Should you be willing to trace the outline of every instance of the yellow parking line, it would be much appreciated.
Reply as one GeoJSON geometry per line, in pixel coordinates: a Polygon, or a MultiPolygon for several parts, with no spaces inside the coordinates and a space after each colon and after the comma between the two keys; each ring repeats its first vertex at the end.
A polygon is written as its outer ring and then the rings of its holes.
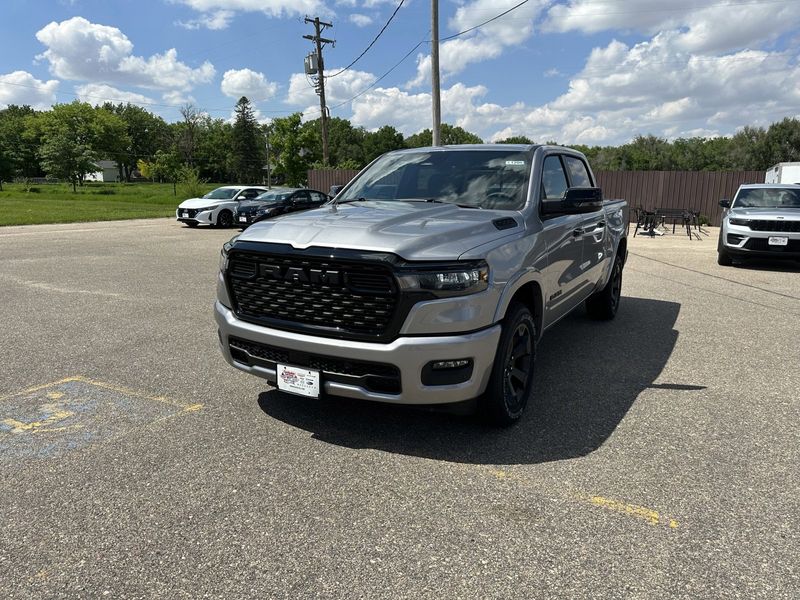
{"type": "Polygon", "coordinates": [[[600,496],[591,496],[586,499],[590,504],[625,515],[644,520],[651,525],[667,524],[672,529],[678,528],[679,524],[677,520],[660,515],[657,511],[640,505],[632,504],[600,496]]]}

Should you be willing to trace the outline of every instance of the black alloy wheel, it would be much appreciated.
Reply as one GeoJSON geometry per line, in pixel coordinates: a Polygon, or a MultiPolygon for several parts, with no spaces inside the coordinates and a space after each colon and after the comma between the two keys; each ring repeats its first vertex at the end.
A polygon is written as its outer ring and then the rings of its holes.
{"type": "Polygon", "coordinates": [[[517,422],[524,412],[533,394],[533,381],[536,341],[536,325],[532,314],[528,307],[518,302],[513,302],[510,306],[502,325],[502,329],[491,377],[485,393],[479,400],[478,406],[482,416],[494,425],[507,426],[517,422]]]}
{"type": "Polygon", "coordinates": [[[519,323],[511,338],[511,342],[507,347],[504,372],[504,401],[510,413],[520,413],[524,408],[527,402],[527,393],[531,377],[533,362],[533,334],[528,322],[524,321],[519,323]]]}
{"type": "Polygon", "coordinates": [[[233,224],[233,216],[231,212],[227,210],[222,210],[219,214],[217,218],[217,226],[221,228],[230,228],[233,224]]]}

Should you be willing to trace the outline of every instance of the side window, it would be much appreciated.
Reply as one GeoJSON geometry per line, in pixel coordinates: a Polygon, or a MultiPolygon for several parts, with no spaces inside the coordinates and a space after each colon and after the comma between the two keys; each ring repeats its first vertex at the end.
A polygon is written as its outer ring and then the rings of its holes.
{"type": "Polygon", "coordinates": [[[543,199],[561,199],[568,186],[566,177],[559,156],[555,155],[546,156],[543,167],[542,182],[543,199]]]}
{"type": "Polygon", "coordinates": [[[319,192],[310,192],[312,200],[312,202],[317,203],[322,203],[326,201],[327,201],[327,196],[319,192]]]}
{"type": "Polygon", "coordinates": [[[261,191],[254,189],[246,189],[240,194],[239,199],[252,199],[259,195],[261,191]]]}
{"type": "Polygon", "coordinates": [[[583,161],[578,158],[570,156],[563,156],[569,173],[572,188],[573,187],[584,188],[593,187],[586,166],[583,161]]]}

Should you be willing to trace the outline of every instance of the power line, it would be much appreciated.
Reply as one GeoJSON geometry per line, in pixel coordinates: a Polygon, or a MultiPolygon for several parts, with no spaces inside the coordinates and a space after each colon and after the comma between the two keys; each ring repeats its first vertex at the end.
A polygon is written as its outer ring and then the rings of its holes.
{"type": "Polygon", "coordinates": [[[335,73],[326,77],[331,78],[339,75],[348,70],[368,52],[381,36],[387,28],[399,10],[403,5],[405,0],[401,0],[387,21],[376,36],[361,54],[357,57],[348,65],[346,67],[335,73]]]}
{"type": "Polygon", "coordinates": [[[427,40],[421,40],[402,57],[398,62],[382,75],[374,81],[367,87],[352,97],[329,108],[336,109],[356,99],[371,89],[391,73],[406,60],[407,60],[409,56],[421,46],[427,42],[427,40]]]}
{"type": "Polygon", "coordinates": [[[523,1],[501,13],[479,24],[449,36],[442,38],[441,41],[447,41],[458,37],[475,30],[506,15],[529,2],[529,0],[523,0],[523,1]]]}

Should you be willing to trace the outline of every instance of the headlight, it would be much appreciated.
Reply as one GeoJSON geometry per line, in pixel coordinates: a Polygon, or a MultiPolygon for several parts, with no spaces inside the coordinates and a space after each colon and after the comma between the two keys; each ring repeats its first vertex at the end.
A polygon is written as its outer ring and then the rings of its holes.
{"type": "Polygon", "coordinates": [[[271,208],[261,208],[257,209],[255,214],[258,216],[263,216],[269,214],[275,209],[270,207],[271,208]]]}
{"type": "Polygon", "coordinates": [[[202,208],[196,209],[198,214],[202,212],[210,211],[214,210],[215,207],[206,207],[202,208]]]}
{"type": "Polygon", "coordinates": [[[234,243],[238,236],[234,236],[233,238],[224,244],[221,250],[220,256],[219,269],[223,272],[227,270],[228,262],[228,256],[231,249],[234,243]]]}
{"type": "Polygon", "coordinates": [[[729,218],[728,221],[730,225],[745,226],[749,226],[750,222],[750,220],[748,219],[734,218],[729,218]]]}
{"type": "Polygon", "coordinates": [[[482,262],[458,263],[439,265],[399,273],[399,279],[401,287],[406,290],[429,291],[440,297],[467,295],[477,293],[487,289],[489,280],[489,269],[487,263],[482,262]]]}

